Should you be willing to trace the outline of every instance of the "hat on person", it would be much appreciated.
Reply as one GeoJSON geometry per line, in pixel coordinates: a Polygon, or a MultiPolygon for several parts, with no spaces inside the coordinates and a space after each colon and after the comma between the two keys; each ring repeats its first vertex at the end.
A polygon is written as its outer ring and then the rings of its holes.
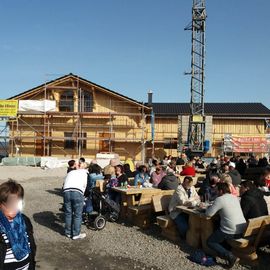
{"type": "Polygon", "coordinates": [[[235,168],[236,166],[234,162],[229,162],[229,167],[231,167],[235,168]]]}

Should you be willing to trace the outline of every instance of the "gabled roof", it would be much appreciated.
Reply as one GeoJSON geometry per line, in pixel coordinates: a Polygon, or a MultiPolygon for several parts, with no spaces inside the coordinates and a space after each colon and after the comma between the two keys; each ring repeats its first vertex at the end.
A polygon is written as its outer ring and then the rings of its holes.
{"type": "Polygon", "coordinates": [[[50,81],[45,84],[40,85],[29,90],[27,90],[17,95],[13,96],[7,99],[19,99],[26,95],[28,96],[32,94],[34,94],[42,89],[42,88],[45,89],[45,85],[48,86],[52,86],[57,83],[64,82],[71,78],[75,80],[79,79],[78,80],[87,84],[89,84],[98,88],[115,96],[117,96],[126,100],[134,104],[134,103],[140,106],[142,106],[148,109],[150,109],[150,108],[146,106],[143,102],[139,102],[139,101],[133,99],[114,91],[107,88],[94,83],[90,81],[71,73],[50,81]]]}
{"type": "MultiPolygon", "coordinates": [[[[270,117],[270,110],[265,106],[261,103],[205,103],[205,115],[222,116],[236,116],[241,117],[248,116],[265,116],[270,117]]],[[[185,115],[189,115],[190,111],[190,107],[189,103],[153,103],[153,109],[156,115],[164,115],[170,116],[185,115]]]]}

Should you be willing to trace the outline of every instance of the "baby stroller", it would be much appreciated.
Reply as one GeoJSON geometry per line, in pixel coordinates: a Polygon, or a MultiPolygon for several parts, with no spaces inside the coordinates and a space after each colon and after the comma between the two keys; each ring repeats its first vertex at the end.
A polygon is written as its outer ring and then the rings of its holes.
{"type": "Polygon", "coordinates": [[[83,215],[84,219],[83,217],[84,222],[88,228],[93,228],[96,230],[100,230],[104,229],[106,225],[106,221],[116,222],[118,220],[120,212],[120,208],[119,204],[118,204],[109,198],[109,195],[105,192],[103,193],[96,188],[92,188],[90,191],[90,195],[89,195],[92,200],[93,207],[93,211],[90,213],[84,213],[83,215]]]}

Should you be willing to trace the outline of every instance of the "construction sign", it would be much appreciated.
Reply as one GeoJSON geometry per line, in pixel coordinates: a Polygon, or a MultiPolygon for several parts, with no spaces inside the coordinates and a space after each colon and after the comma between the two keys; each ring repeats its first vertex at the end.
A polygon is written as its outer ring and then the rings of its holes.
{"type": "Polygon", "coordinates": [[[18,106],[18,100],[0,100],[0,117],[15,117],[17,116],[18,106]]]}

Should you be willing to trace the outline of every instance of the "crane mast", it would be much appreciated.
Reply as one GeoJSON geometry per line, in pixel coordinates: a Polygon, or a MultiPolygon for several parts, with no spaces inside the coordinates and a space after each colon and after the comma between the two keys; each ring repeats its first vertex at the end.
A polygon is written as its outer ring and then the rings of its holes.
{"type": "Polygon", "coordinates": [[[206,13],[205,0],[193,0],[192,13],[192,22],[184,30],[192,30],[192,48],[191,53],[192,57],[191,64],[191,72],[188,74],[191,74],[191,89],[190,112],[188,134],[188,145],[190,152],[203,153],[204,149],[205,133],[205,127],[204,104],[204,84],[205,76],[204,72],[205,60],[205,29],[206,13]]]}

